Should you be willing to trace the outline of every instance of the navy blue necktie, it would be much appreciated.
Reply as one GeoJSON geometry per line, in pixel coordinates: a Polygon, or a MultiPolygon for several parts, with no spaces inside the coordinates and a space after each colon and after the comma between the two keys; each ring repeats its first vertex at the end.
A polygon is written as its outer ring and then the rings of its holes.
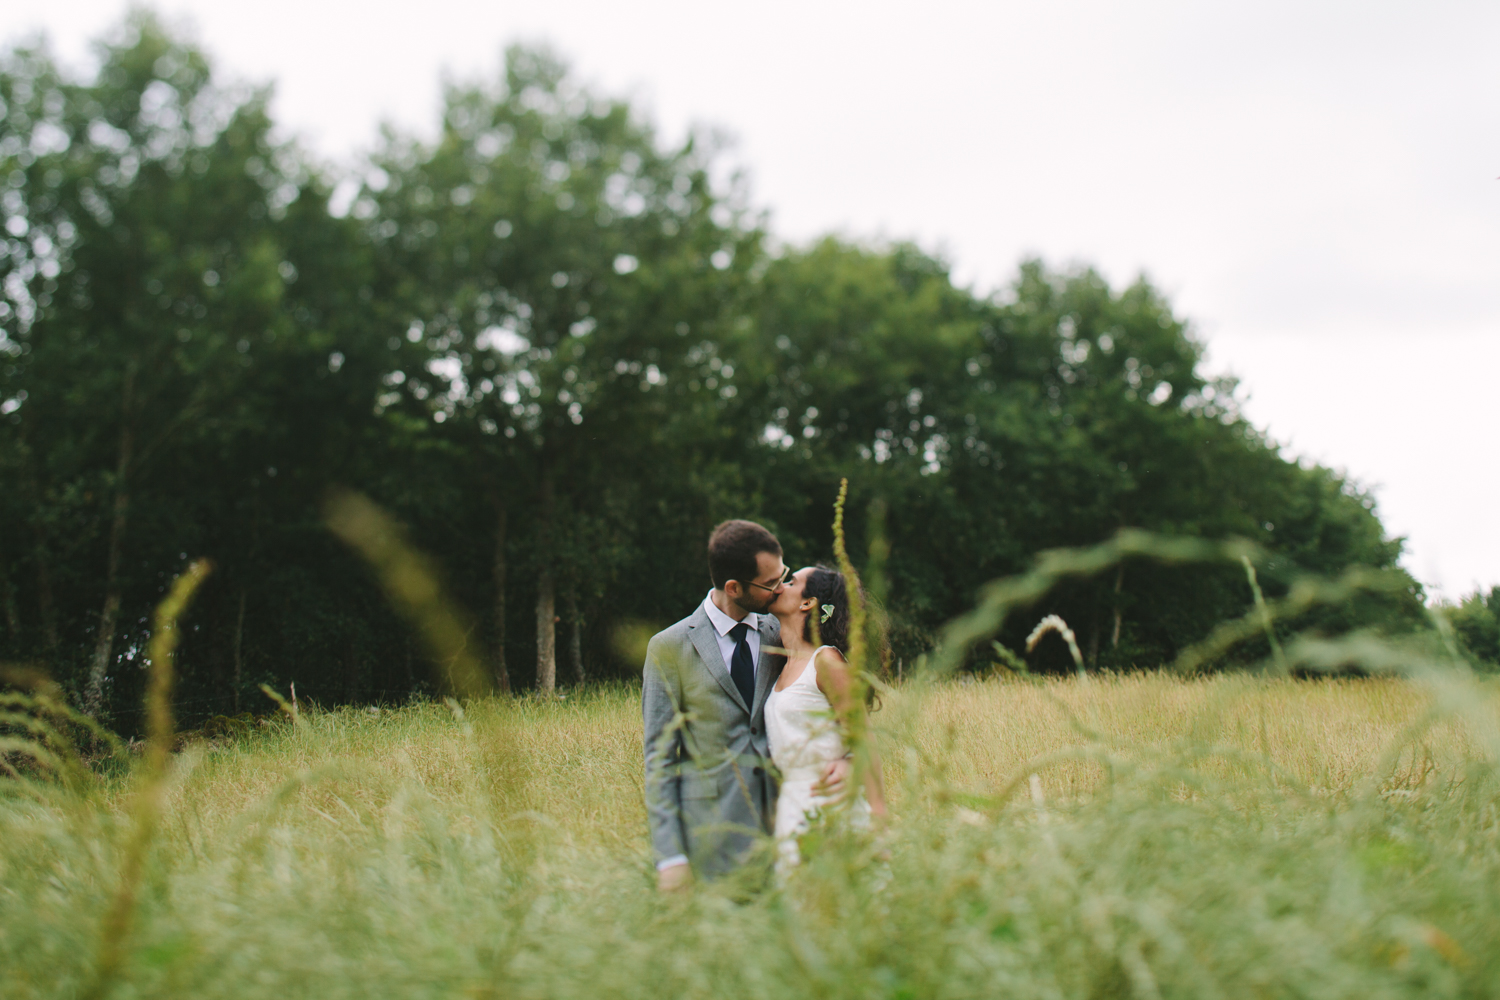
{"type": "Polygon", "coordinates": [[[743,622],[733,627],[730,632],[736,643],[730,666],[731,678],[740,692],[747,707],[753,710],[755,682],[755,671],[750,647],[746,637],[750,627],[743,622]]]}

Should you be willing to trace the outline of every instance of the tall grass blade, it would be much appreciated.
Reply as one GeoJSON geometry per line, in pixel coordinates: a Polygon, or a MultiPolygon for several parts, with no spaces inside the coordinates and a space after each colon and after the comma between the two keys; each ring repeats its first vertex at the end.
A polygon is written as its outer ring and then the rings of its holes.
{"type": "Polygon", "coordinates": [[[174,684],[173,656],[180,640],[179,622],[196,591],[213,568],[208,560],[199,559],[175,580],[166,598],[157,606],[149,649],[148,684],[146,699],[148,737],[133,809],[133,828],[124,850],[118,884],[102,924],[94,981],[84,993],[85,1000],[102,1000],[113,988],[126,952],[146,859],[161,816],[166,772],[175,733],[171,701],[174,684]]]}
{"type": "Polygon", "coordinates": [[[1279,673],[1285,675],[1288,670],[1286,659],[1276,635],[1273,620],[1259,584],[1254,565],[1248,556],[1242,554],[1241,558],[1252,593],[1255,606],[1262,620],[1263,629],[1279,673]]]}
{"type": "Polygon", "coordinates": [[[395,607],[418,631],[440,671],[444,689],[461,697],[476,697],[490,692],[493,680],[469,642],[474,630],[440,586],[437,569],[431,560],[410,544],[401,527],[389,514],[360,494],[339,491],[330,498],[325,507],[325,521],[330,530],[354,549],[370,564],[395,607]]]}

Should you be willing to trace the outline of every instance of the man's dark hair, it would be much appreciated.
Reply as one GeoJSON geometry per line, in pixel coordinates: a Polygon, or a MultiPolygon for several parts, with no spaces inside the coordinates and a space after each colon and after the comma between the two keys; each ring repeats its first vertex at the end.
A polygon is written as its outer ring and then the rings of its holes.
{"type": "Polygon", "coordinates": [[[780,543],[773,534],[761,525],[745,520],[729,520],[718,525],[711,534],[708,545],[708,560],[711,579],[714,587],[722,590],[729,580],[753,581],[758,574],[757,555],[764,551],[780,557],[782,553],[780,543]]]}

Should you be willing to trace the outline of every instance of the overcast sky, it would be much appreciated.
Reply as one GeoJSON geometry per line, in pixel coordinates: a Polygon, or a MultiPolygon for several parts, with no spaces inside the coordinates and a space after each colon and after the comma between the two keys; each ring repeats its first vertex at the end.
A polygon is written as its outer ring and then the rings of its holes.
{"type": "MultiPolygon", "coordinates": [[[[380,121],[429,134],[436,124],[441,80],[496,74],[503,45],[516,40],[549,43],[599,90],[634,95],[671,137],[695,123],[723,128],[778,236],[797,242],[825,232],[913,239],[953,261],[958,279],[983,291],[1008,283],[1023,256],[1093,264],[1118,284],[1143,272],[1166,291],[1208,347],[1209,371],[1240,376],[1250,417],[1295,455],[1344,469],[1375,490],[1388,529],[1409,538],[1406,567],[1449,596],[1500,583],[1500,392],[1500,2],[1460,2],[1001,2],[711,4],[678,0],[504,2],[340,0],[161,0],[154,8],[188,27],[231,76],[276,83],[276,117],[330,161],[347,165],[372,144],[380,121]]],[[[9,41],[41,28],[68,63],[87,66],[88,41],[119,21],[127,6],[115,0],[0,0],[0,36],[9,41]]]]}

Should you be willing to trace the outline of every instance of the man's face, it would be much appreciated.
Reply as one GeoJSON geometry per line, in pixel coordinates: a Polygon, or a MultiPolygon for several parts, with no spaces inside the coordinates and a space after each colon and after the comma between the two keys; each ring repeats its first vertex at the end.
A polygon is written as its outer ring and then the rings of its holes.
{"type": "Polygon", "coordinates": [[[761,551],[757,556],[757,575],[753,581],[731,581],[725,591],[737,605],[748,613],[765,613],[783,588],[782,579],[787,572],[781,556],[761,551]]]}

